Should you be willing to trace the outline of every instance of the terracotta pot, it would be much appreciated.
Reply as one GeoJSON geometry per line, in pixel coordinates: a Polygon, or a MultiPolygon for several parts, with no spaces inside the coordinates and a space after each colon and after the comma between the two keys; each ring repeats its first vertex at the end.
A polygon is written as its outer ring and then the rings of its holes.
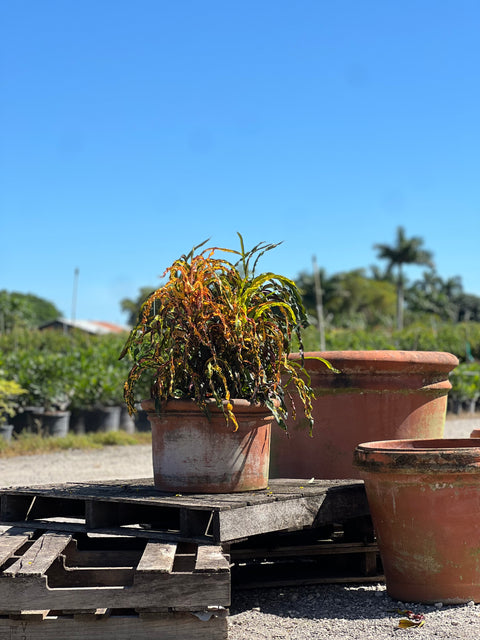
{"type": "Polygon", "coordinates": [[[480,443],[471,438],[461,439],[400,440],[359,444],[355,452],[356,465],[365,482],[365,487],[385,573],[387,591],[391,597],[406,602],[444,603],[453,604],[471,601],[480,602],[480,443]]]}
{"type": "MultiPolygon", "coordinates": [[[[452,387],[447,376],[459,362],[453,354],[438,352],[393,351],[338,351],[305,353],[306,356],[323,356],[341,372],[336,375],[318,360],[305,360],[305,366],[311,377],[311,384],[317,396],[313,406],[314,424],[313,438],[309,437],[303,414],[300,409],[296,419],[289,418],[289,437],[280,429],[272,430],[272,443],[270,476],[296,478],[358,478],[358,473],[353,466],[353,453],[357,444],[367,441],[406,438],[437,438],[443,436],[448,391],[452,387]]],[[[299,360],[299,354],[293,354],[292,358],[299,360]]],[[[301,406],[299,401],[294,397],[295,405],[301,406]]]]}
{"type": "Polygon", "coordinates": [[[142,407],[146,412],[152,428],[152,444],[154,483],[158,489],[171,492],[225,493],[263,489],[268,485],[268,476],[272,414],[262,406],[253,406],[245,400],[232,400],[239,427],[235,432],[233,425],[227,426],[222,412],[212,403],[209,407],[211,415],[210,420],[193,401],[172,400],[167,403],[165,412],[156,413],[153,400],[142,401],[142,407]]]}

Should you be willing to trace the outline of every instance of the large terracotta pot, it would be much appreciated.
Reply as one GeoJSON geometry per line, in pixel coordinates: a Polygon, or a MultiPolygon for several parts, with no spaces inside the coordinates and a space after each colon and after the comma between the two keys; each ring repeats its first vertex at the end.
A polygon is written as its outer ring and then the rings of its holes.
{"type": "Polygon", "coordinates": [[[192,401],[171,400],[167,403],[165,412],[157,413],[153,400],[142,401],[142,407],[146,412],[152,428],[152,444],[154,483],[158,489],[171,492],[216,493],[225,493],[263,489],[268,486],[271,423],[274,417],[263,406],[253,406],[245,400],[232,400],[234,412],[238,422],[238,430],[231,424],[227,426],[222,412],[212,402],[210,406],[210,418],[192,401]]]}
{"type": "MultiPolygon", "coordinates": [[[[458,359],[452,354],[441,352],[397,351],[378,351],[338,351],[306,353],[305,366],[311,377],[311,383],[316,395],[313,408],[315,422],[312,439],[300,408],[296,419],[289,419],[289,438],[279,429],[272,430],[272,443],[270,476],[296,478],[358,478],[358,473],[353,466],[353,453],[357,444],[368,441],[407,438],[437,438],[443,436],[448,392],[451,387],[447,374],[458,365],[458,359]],[[322,355],[341,373],[333,373],[321,361],[307,358],[322,355]]],[[[292,354],[293,359],[299,359],[299,354],[292,354]]],[[[295,404],[300,407],[298,399],[295,404]]]]}
{"type": "Polygon", "coordinates": [[[453,604],[471,601],[480,602],[480,443],[474,439],[400,440],[364,443],[358,446],[355,453],[356,464],[365,483],[365,487],[385,573],[387,591],[391,597],[404,602],[446,603],[453,604]]]}

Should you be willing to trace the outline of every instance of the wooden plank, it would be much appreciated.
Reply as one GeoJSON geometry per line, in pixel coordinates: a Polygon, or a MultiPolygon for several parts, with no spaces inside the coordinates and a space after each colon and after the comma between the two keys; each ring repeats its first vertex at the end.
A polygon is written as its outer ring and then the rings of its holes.
{"type": "Polygon", "coordinates": [[[217,546],[199,545],[196,558],[194,572],[229,572],[230,568],[229,562],[223,553],[222,546],[217,546]]]}
{"type": "Polygon", "coordinates": [[[70,551],[70,547],[67,547],[66,552],[65,566],[72,567],[87,567],[91,568],[110,567],[133,567],[137,565],[141,557],[141,551],[131,550],[122,550],[120,554],[118,550],[76,550],[70,551]]]}
{"type": "Polygon", "coordinates": [[[68,638],[68,640],[126,640],[137,638],[144,640],[183,640],[193,637],[197,640],[227,640],[228,635],[227,620],[224,616],[212,616],[205,621],[190,613],[173,613],[144,616],[131,615],[89,616],[68,617],[56,616],[48,616],[42,621],[17,620],[10,618],[0,618],[0,639],[27,638],[31,640],[50,640],[54,638],[68,638]]]}
{"type": "MultiPolygon", "coordinates": [[[[76,611],[72,612],[76,620],[89,622],[95,619],[99,619],[111,616],[111,610],[106,608],[98,608],[87,611],[76,611]]],[[[61,613],[69,613],[64,611],[61,613]]]]}
{"type": "Polygon", "coordinates": [[[0,566],[4,564],[18,549],[30,539],[34,532],[16,527],[8,527],[0,536],[0,566]]]}
{"type": "Polygon", "coordinates": [[[151,479],[143,480],[131,479],[127,483],[120,481],[81,483],[70,483],[63,485],[42,485],[35,487],[18,487],[13,490],[0,489],[0,497],[16,497],[41,496],[52,500],[56,498],[67,498],[71,500],[84,500],[151,505],[162,505],[166,507],[183,507],[202,510],[240,508],[249,504],[260,504],[277,499],[292,498],[321,493],[334,488],[342,489],[357,485],[364,486],[361,480],[315,480],[311,482],[307,479],[272,479],[267,490],[226,494],[185,494],[163,493],[156,490],[151,479]]]}
{"type": "Polygon", "coordinates": [[[359,482],[345,486],[332,486],[326,493],[325,499],[312,526],[317,527],[325,524],[337,522],[344,522],[349,519],[370,515],[369,507],[363,482],[359,482]]]}
{"type": "Polygon", "coordinates": [[[17,620],[24,620],[33,621],[44,620],[48,614],[50,610],[24,610],[19,613],[15,613],[11,614],[10,618],[17,620]]]}
{"type": "Polygon", "coordinates": [[[249,589],[271,588],[278,587],[303,586],[322,584],[356,584],[381,583],[385,582],[385,578],[383,574],[374,575],[368,576],[343,574],[345,575],[333,575],[328,577],[318,576],[310,578],[300,577],[293,578],[281,577],[274,579],[266,579],[258,577],[248,580],[240,580],[234,584],[234,588],[249,589]]]}
{"type": "Polygon", "coordinates": [[[72,538],[70,534],[64,534],[47,532],[34,542],[24,555],[3,572],[4,576],[12,577],[25,576],[42,576],[50,567],[56,559],[63,551],[72,538]]]}
{"type": "Polygon", "coordinates": [[[237,562],[250,559],[267,558],[278,558],[307,556],[328,555],[362,554],[375,556],[378,551],[378,547],[376,543],[365,544],[360,542],[354,543],[342,543],[327,542],[322,543],[299,545],[267,547],[253,547],[231,548],[230,553],[233,561],[237,562]]]}
{"type": "Polygon", "coordinates": [[[157,542],[148,542],[140,561],[135,571],[146,573],[154,571],[162,574],[167,573],[171,573],[173,567],[177,545],[157,542]]]}
{"type": "Polygon", "coordinates": [[[64,589],[88,588],[97,590],[106,587],[115,587],[124,588],[133,585],[133,568],[128,568],[116,567],[108,568],[104,567],[100,568],[65,568],[60,561],[56,561],[48,571],[47,582],[49,589],[64,589]]]}
{"type": "Polygon", "coordinates": [[[255,535],[276,531],[285,531],[293,527],[298,529],[308,526],[312,526],[325,499],[325,492],[321,494],[282,502],[275,502],[219,512],[216,524],[217,529],[214,533],[214,540],[223,542],[227,542],[255,535]]]}
{"type": "Polygon", "coordinates": [[[25,609],[56,609],[83,610],[101,607],[114,609],[125,608],[150,608],[158,606],[175,609],[181,606],[190,611],[202,610],[213,605],[228,607],[230,603],[230,573],[203,573],[141,574],[135,573],[133,585],[97,587],[99,586],[48,588],[46,576],[18,577],[14,579],[0,579],[0,603],[8,602],[14,603],[18,611],[25,609]]]}
{"type": "MultiPolygon", "coordinates": [[[[128,537],[132,539],[148,539],[171,542],[188,541],[199,543],[214,542],[213,535],[203,536],[191,536],[183,535],[177,531],[168,531],[154,530],[149,528],[129,527],[113,527],[107,527],[97,528],[93,531],[98,534],[107,535],[128,537]]],[[[71,532],[79,534],[92,533],[92,530],[83,524],[68,522],[55,522],[42,520],[26,523],[22,521],[11,522],[12,525],[23,528],[27,525],[35,530],[43,530],[48,529],[52,531],[64,532],[67,530],[71,532]]]]}

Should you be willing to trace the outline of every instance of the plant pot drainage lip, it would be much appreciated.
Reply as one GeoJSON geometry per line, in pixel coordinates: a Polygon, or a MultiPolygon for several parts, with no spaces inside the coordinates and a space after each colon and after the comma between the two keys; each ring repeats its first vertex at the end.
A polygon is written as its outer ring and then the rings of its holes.
{"type": "Polygon", "coordinates": [[[470,473],[480,473],[480,443],[474,439],[468,438],[459,438],[455,439],[420,439],[392,440],[361,443],[355,449],[354,458],[356,467],[370,471],[414,471],[427,470],[431,473],[452,472],[464,471],[470,473]]]}
{"type": "MultiPolygon", "coordinates": [[[[162,404],[159,414],[167,413],[170,414],[177,412],[186,413],[190,411],[196,414],[202,412],[202,408],[192,399],[169,399],[167,403],[162,404]]],[[[269,414],[269,410],[266,406],[259,403],[253,404],[244,399],[231,399],[230,402],[234,409],[243,413],[264,414],[269,414]]],[[[152,413],[157,413],[154,399],[146,399],[141,401],[141,407],[146,411],[152,413]]],[[[208,411],[220,412],[221,410],[218,408],[214,399],[207,399],[206,403],[208,411]]],[[[228,404],[225,400],[223,404],[228,404]]]]}
{"type": "MultiPolygon", "coordinates": [[[[448,373],[459,364],[458,357],[448,352],[393,350],[346,350],[344,351],[325,351],[305,352],[304,357],[310,369],[317,369],[321,372],[332,373],[318,358],[324,358],[341,371],[363,373],[367,373],[381,366],[381,371],[395,373],[421,371],[444,372],[448,373]]],[[[289,358],[295,360],[301,360],[301,353],[290,353],[289,358]]]]}
{"type": "Polygon", "coordinates": [[[444,452],[455,451],[462,449],[466,452],[470,450],[480,449],[480,442],[471,438],[436,438],[432,439],[405,439],[365,442],[358,445],[356,450],[361,450],[367,453],[383,452],[394,453],[426,453],[434,451],[440,451],[444,452]]]}

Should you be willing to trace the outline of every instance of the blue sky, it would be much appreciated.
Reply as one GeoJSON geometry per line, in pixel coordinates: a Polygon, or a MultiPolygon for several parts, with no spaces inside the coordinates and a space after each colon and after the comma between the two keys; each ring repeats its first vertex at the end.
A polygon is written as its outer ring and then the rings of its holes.
{"type": "MultiPolygon", "coordinates": [[[[480,3],[476,0],[295,0],[137,0],[22,0],[2,3],[0,10],[0,178],[0,288],[38,295],[54,302],[67,318],[71,315],[74,270],[79,269],[76,317],[124,323],[119,300],[136,295],[140,286],[159,285],[162,272],[176,257],[210,236],[213,244],[237,248],[236,231],[242,232],[248,247],[262,240],[284,243],[264,259],[260,267],[292,277],[312,268],[312,255],[329,274],[379,263],[373,244],[394,242],[396,227],[403,224],[408,236],[422,236],[443,278],[461,275],[465,291],[480,295],[480,126],[480,3]]],[[[414,267],[407,274],[414,280],[422,271],[414,267]]]]}

